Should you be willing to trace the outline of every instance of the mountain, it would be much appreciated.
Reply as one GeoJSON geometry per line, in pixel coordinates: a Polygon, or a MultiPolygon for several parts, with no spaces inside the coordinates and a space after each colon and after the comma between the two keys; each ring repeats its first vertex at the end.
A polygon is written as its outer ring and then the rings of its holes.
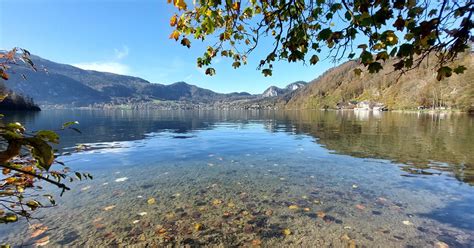
{"type": "Polygon", "coordinates": [[[283,95],[291,92],[301,88],[305,86],[306,84],[306,82],[302,81],[298,81],[288,85],[284,88],[279,88],[275,86],[271,86],[262,93],[262,97],[266,98],[267,97],[274,97],[283,95]]]}
{"type": "Polygon", "coordinates": [[[417,69],[409,71],[401,76],[392,70],[394,61],[386,61],[384,69],[377,74],[370,74],[365,70],[359,77],[352,71],[360,65],[355,61],[350,61],[326,71],[323,75],[312,81],[305,87],[295,93],[285,104],[285,108],[294,109],[306,109],[337,108],[346,107],[354,102],[362,102],[377,103],[385,106],[390,109],[444,108],[450,108],[470,111],[474,111],[474,53],[461,54],[459,58],[451,66],[463,65],[468,69],[462,74],[455,74],[440,81],[436,81],[436,72],[432,69],[435,65],[434,61],[428,61],[430,64],[424,63],[417,69]]]}
{"type": "Polygon", "coordinates": [[[182,82],[167,85],[151,83],[141,78],[80,69],[70,65],[56,63],[36,56],[31,57],[39,71],[35,72],[24,65],[13,65],[9,80],[5,81],[6,86],[18,94],[31,97],[40,105],[58,105],[68,107],[92,106],[97,107],[109,107],[124,106],[139,109],[143,108],[188,109],[196,108],[233,109],[319,109],[355,108],[357,102],[366,106],[382,106],[391,109],[449,108],[474,111],[474,56],[472,52],[461,55],[452,65],[462,64],[467,67],[464,74],[454,75],[439,82],[433,69],[434,64],[422,64],[418,69],[409,71],[401,76],[392,70],[394,61],[387,61],[383,70],[376,74],[371,74],[365,71],[357,77],[352,70],[361,66],[355,61],[349,61],[331,69],[309,83],[300,81],[292,83],[283,88],[272,86],[259,95],[252,95],[246,92],[223,94],[182,82]],[[26,74],[26,81],[20,76],[26,74]]]}
{"type": "Polygon", "coordinates": [[[38,103],[44,105],[53,105],[57,104],[71,106],[85,106],[93,104],[112,103],[119,104],[132,101],[137,102],[142,102],[158,100],[171,101],[187,101],[197,103],[203,103],[226,99],[240,99],[257,97],[245,92],[225,94],[218,93],[182,82],[167,85],[152,83],[137,77],[127,76],[104,72],[85,70],[69,65],[57,63],[47,60],[37,56],[32,56],[32,61],[39,70],[35,73],[25,65],[15,65],[11,68],[13,72],[9,80],[5,81],[6,86],[10,89],[20,94],[30,96],[38,103]],[[26,81],[21,75],[26,75],[26,81]]]}

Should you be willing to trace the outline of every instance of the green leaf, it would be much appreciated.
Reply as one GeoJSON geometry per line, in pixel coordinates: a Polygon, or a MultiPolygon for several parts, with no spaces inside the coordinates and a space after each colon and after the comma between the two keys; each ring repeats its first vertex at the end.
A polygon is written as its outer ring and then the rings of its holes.
{"type": "Polygon", "coordinates": [[[382,65],[378,62],[372,62],[374,63],[370,63],[368,67],[369,73],[376,73],[380,71],[382,69],[383,69],[382,65]]]}
{"type": "Polygon", "coordinates": [[[444,66],[440,68],[439,68],[437,72],[437,80],[440,81],[445,78],[448,77],[450,77],[452,74],[452,69],[450,67],[444,66]]]}
{"type": "Polygon", "coordinates": [[[62,125],[62,129],[64,129],[72,125],[76,125],[80,123],[77,121],[69,121],[71,122],[67,122],[62,125]]]}
{"type": "Polygon", "coordinates": [[[58,143],[59,141],[59,135],[53,131],[49,130],[41,130],[36,133],[35,137],[37,137],[50,142],[54,143],[58,143]]]}
{"type": "Polygon", "coordinates": [[[10,213],[6,213],[5,216],[1,217],[0,219],[0,223],[9,223],[18,221],[18,216],[16,214],[10,213]]]}
{"type": "Polygon", "coordinates": [[[206,75],[212,76],[216,74],[216,72],[214,68],[207,68],[205,72],[206,75]]]}
{"type": "Polygon", "coordinates": [[[310,60],[310,64],[312,65],[316,64],[319,60],[319,57],[316,55],[312,55],[311,59],[310,60]]]}
{"type": "Polygon", "coordinates": [[[28,146],[32,148],[31,152],[33,156],[38,162],[39,166],[40,166],[46,170],[50,170],[49,169],[52,164],[54,160],[54,155],[52,147],[46,142],[43,140],[39,138],[35,137],[31,137],[29,138],[24,138],[23,142],[28,146]]]}
{"type": "Polygon", "coordinates": [[[367,66],[369,64],[373,62],[373,57],[371,53],[367,51],[363,51],[365,52],[362,52],[361,57],[360,55],[361,61],[362,63],[367,66]]]}
{"type": "Polygon", "coordinates": [[[330,28],[326,28],[326,29],[321,30],[318,35],[318,39],[321,40],[327,40],[331,37],[332,33],[331,29],[330,28]]]}
{"type": "Polygon", "coordinates": [[[37,201],[35,200],[31,200],[27,202],[26,205],[32,209],[33,210],[34,210],[40,206],[42,205],[37,201]]]}
{"type": "Polygon", "coordinates": [[[361,75],[362,71],[360,68],[357,68],[353,70],[356,75],[359,76],[361,75]]]}
{"type": "Polygon", "coordinates": [[[262,72],[263,73],[265,77],[270,76],[272,76],[272,70],[270,69],[263,69],[262,72]]]}
{"type": "Polygon", "coordinates": [[[236,69],[241,66],[241,63],[239,61],[235,61],[234,63],[233,61],[232,67],[233,65],[234,69],[236,69]]]}
{"type": "Polygon", "coordinates": [[[349,11],[346,11],[345,16],[345,17],[349,22],[352,18],[352,16],[349,11]]]}
{"type": "Polygon", "coordinates": [[[464,73],[465,69],[466,71],[467,69],[465,66],[461,65],[459,66],[455,68],[454,69],[453,71],[455,72],[453,73],[460,74],[464,73]]]}
{"type": "Polygon", "coordinates": [[[382,60],[384,61],[388,59],[389,57],[389,56],[386,51],[381,51],[383,52],[379,52],[376,57],[376,60],[382,60]]]}

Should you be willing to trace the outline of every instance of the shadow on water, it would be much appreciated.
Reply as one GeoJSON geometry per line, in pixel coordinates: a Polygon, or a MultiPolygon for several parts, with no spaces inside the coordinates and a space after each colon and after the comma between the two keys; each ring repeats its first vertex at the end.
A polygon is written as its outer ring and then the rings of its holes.
{"type": "Polygon", "coordinates": [[[474,231],[474,208],[473,210],[474,197],[467,197],[460,200],[449,201],[445,207],[437,209],[431,212],[425,214],[421,214],[420,216],[427,217],[456,227],[465,229],[470,231],[474,231]]]}

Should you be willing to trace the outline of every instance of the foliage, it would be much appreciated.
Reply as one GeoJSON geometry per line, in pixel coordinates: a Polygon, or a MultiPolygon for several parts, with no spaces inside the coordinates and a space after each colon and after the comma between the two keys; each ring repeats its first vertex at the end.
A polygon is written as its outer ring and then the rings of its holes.
{"type": "Polygon", "coordinates": [[[470,0],[456,1],[443,0],[435,2],[431,1],[399,0],[363,0],[347,1],[313,0],[309,1],[299,0],[282,1],[270,0],[233,1],[207,0],[195,1],[191,8],[183,0],[167,0],[178,8],[178,13],[171,17],[170,24],[175,29],[169,36],[188,48],[192,45],[190,39],[203,40],[216,35],[217,41],[213,46],[208,46],[203,56],[197,59],[198,67],[207,67],[206,74],[212,75],[216,73],[214,68],[208,67],[216,56],[230,57],[233,61],[232,67],[236,68],[247,62],[247,58],[263,39],[268,39],[273,42],[273,48],[260,62],[259,68],[266,77],[272,74],[273,64],[277,59],[292,62],[302,61],[317,64],[324,49],[329,49],[328,59],[339,60],[344,58],[353,59],[358,53],[358,60],[373,74],[383,69],[383,62],[390,58],[396,58],[397,62],[393,64],[393,69],[403,73],[419,66],[431,53],[437,57],[435,65],[439,80],[450,76],[454,73],[462,73],[462,67],[452,68],[446,64],[455,59],[459,53],[466,50],[468,42],[473,40],[471,30],[474,26],[472,15],[474,11],[474,2],[470,0]]]}
{"type": "MultiPolygon", "coordinates": [[[[17,122],[4,124],[0,122],[0,165],[3,175],[0,179],[0,223],[16,222],[20,216],[31,218],[31,213],[39,208],[49,206],[55,205],[55,200],[51,194],[42,192],[42,181],[57,186],[62,190],[61,194],[66,190],[70,190],[63,182],[66,180],[72,181],[76,179],[92,179],[91,175],[87,173],[71,172],[70,168],[66,167],[61,161],[57,160],[57,154],[55,154],[52,145],[59,143],[59,136],[56,131],[48,130],[41,130],[33,132],[28,132],[22,124],[17,122]]],[[[6,81],[9,77],[7,71],[12,63],[17,63],[18,60],[28,64],[35,70],[34,65],[29,57],[29,51],[16,48],[5,54],[0,54],[0,65],[2,78],[6,81]],[[19,50],[22,54],[17,54],[19,50]]],[[[78,131],[73,125],[78,124],[77,122],[68,122],[63,125],[60,130],[70,129],[78,131]]]]}
{"type": "Polygon", "coordinates": [[[447,65],[454,67],[465,64],[466,70],[462,75],[456,75],[437,81],[436,72],[424,63],[417,69],[406,72],[399,80],[390,69],[390,65],[397,63],[390,59],[384,63],[385,68],[376,76],[370,73],[355,62],[351,61],[329,70],[293,96],[286,105],[287,108],[295,109],[317,109],[326,107],[331,108],[336,108],[337,104],[347,105],[350,101],[364,101],[379,102],[391,109],[415,109],[419,107],[434,109],[447,108],[465,111],[474,111],[474,85],[472,81],[474,74],[474,53],[463,53],[458,56],[458,60],[447,65]],[[353,75],[354,69],[360,69],[360,76],[353,75]]]}

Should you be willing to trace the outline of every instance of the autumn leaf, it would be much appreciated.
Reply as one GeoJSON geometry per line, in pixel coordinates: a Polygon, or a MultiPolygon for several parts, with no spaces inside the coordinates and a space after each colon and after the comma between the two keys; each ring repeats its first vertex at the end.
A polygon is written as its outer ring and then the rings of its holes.
{"type": "Polygon", "coordinates": [[[8,80],[9,76],[3,69],[0,69],[0,77],[5,80],[8,80]]]}
{"type": "Polygon", "coordinates": [[[177,15],[176,14],[172,16],[170,20],[170,26],[175,26],[177,23],[177,15]]]}
{"type": "Polygon", "coordinates": [[[232,9],[236,11],[240,10],[240,2],[234,2],[232,8],[232,9]]]}
{"type": "Polygon", "coordinates": [[[168,0],[168,4],[169,3],[173,2],[173,5],[179,9],[180,10],[186,10],[187,6],[184,0],[172,0],[174,1],[168,0]]]}
{"type": "Polygon", "coordinates": [[[180,33],[179,31],[175,30],[171,33],[171,34],[169,38],[171,39],[175,39],[177,41],[179,39],[180,33]]]}
{"type": "Polygon", "coordinates": [[[181,41],[181,43],[182,45],[187,47],[190,48],[191,44],[191,43],[187,38],[183,38],[181,41]]]}
{"type": "Polygon", "coordinates": [[[313,55],[310,60],[310,64],[312,65],[316,64],[319,60],[319,57],[317,55],[313,55]]]}

